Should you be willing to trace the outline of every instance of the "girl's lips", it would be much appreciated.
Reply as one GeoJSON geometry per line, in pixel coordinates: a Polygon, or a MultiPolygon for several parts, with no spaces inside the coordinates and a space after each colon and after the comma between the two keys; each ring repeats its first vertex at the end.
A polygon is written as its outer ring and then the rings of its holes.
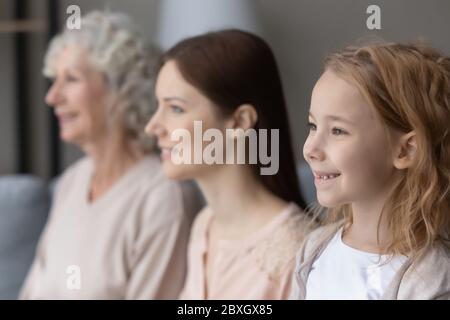
{"type": "Polygon", "coordinates": [[[314,182],[316,186],[328,185],[329,184],[335,181],[341,174],[337,173],[329,173],[313,171],[314,177],[314,182]]]}
{"type": "Polygon", "coordinates": [[[330,173],[317,171],[313,171],[313,172],[315,179],[318,179],[325,180],[337,178],[339,175],[340,177],[340,173],[330,173]]]}

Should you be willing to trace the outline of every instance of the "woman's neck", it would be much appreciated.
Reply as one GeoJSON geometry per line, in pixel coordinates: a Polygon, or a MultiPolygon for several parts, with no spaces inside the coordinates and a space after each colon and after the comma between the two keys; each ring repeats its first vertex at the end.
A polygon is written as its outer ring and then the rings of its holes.
{"type": "Polygon", "coordinates": [[[248,233],[257,229],[272,219],[281,212],[287,203],[270,192],[255,175],[250,166],[246,165],[225,165],[220,167],[199,179],[197,181],[205,197],[209,207],[214,214],[215,223],[223,229],[227,229],[236,236],[239,237],[239,233],[248,233]]]}
{"type": "Polygon", "coordinates": [[[106,139],[91,144],[83,149],[93,162],[93,173],[91,178],[90,193],[90,201],[93,201],[109,190],[115,182],[133,166],[142,159],[145,155],[136,144],[122,137],[110,137],[110,139],[106,139]]]}

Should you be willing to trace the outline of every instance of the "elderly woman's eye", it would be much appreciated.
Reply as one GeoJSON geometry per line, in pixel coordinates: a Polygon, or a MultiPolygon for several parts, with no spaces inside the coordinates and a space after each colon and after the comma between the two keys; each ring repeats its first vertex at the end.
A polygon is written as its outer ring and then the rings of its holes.
{"type": "Polygon", "coordinates": [[[73,75],[67,75],[66,77],[66,81],[69,82],[74,82],[78,81],[78,77],[77,77],[73,75]]]}

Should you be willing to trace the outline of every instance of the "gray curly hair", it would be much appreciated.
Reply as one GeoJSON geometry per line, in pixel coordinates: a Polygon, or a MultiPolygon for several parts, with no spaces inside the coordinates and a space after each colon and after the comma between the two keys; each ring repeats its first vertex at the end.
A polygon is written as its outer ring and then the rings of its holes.
{"type": "Polygon", "coordinates": [[[160,50],[144,41],[131,19],[126,14],[97,11],[92,11],[81,18],[81,29],[70,30],[66,29],[52,39],[45,56],[43,74],[48,77],[55,77],[55,71],[52,62],[65,46],[72,45],[82,46],[86,51],[92,66],[102,72],[109,87],[115,94],[115,100],[109,112],[112,118],[118,117],[128,137],[136,139],[144,152],[153,151],[155,146],[154,140],[145,134],[144,129],[154,110],[154,101],[153,90],[155,75],[154,67],[160,50]]]}

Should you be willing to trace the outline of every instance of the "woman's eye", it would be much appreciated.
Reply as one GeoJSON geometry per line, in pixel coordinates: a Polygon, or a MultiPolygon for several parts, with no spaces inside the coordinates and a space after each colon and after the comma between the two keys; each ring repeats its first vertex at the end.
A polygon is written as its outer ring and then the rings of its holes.
{"type": "Polygon", "coordinates": [[[307,126],[309,131],[315,131],[316,129],[316,125],[310,122],[308,122],[307,126]]]}
{"type": "Polygon", "coordinates": [[[333,128],[332,130],[332,134],[335,135],[340,135],[348,133],[342,129],[338,128],[333,128]]]}
{"type": "Polygon", "coordinates": [[[177,106],[173,105],[170,106],[170,107],[173,112],[176,113],[183,113],[184,111],[183,109],[177,106]]]}

